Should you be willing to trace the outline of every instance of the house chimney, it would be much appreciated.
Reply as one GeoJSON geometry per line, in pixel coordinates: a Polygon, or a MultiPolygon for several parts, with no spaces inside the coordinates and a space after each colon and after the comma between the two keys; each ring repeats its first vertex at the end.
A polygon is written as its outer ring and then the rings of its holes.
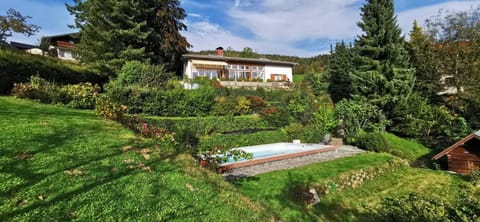
{"type": "Polygon", "coordinates": [[[224,49],[222,47],[218,47],[217,49],[216,47],[216,55],[222,57],[224,56],[224,49]]]}

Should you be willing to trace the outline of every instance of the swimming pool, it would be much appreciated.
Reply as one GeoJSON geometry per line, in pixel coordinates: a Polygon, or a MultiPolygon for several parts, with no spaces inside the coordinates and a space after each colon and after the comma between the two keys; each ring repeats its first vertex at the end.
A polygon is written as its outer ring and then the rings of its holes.
{"type": "Polygon", "coordinates": [[[239,149],[249,153],[253,153],[253,160],[242,160],[234,161],[232,157],[226,162],[221,164],[221,166],[229,169],[234,168],[247,166],[291,158],[301,156],[314,154],[316,153],[329,151],[333,150],[333,147],[329,145],[317,144],[303,144],[289,143],[284,142],[280,143],[268,144],[261,145],[242,147],[233,149],[239,149]]]}

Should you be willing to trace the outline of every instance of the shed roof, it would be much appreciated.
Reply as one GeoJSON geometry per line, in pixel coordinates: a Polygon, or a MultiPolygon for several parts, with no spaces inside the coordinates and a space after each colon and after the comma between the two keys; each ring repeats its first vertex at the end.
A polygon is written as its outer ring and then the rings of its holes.
{"type": "Polygon", "coordinates": [[[184,54],[182,57],[186,59],[207,60],[213,61],[234,62],[250,63],[261,64],[279,65],[284,66],[289,66],[293,67],[299,63],[274,60],[263,58],[258,59],[254,58],[229,57],[224,56],[210,55],[188,54],[184,54]]]}
{"type": "Polygon", "coordinates": [[[472,139],[475,139],[480,140],[480,130],[479,130],[467,136],[449,147],[445,149],[441,152],[436,155],[431,159],[436,160],[437,160],[446,155],[458,147],[464,144],[472,139]]]}

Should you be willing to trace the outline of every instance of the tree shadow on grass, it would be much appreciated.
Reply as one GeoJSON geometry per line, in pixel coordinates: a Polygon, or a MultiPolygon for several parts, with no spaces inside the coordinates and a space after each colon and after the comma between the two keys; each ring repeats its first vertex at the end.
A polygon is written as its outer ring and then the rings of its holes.
{"type": "MultiPolygon", "coordinates": [[[[112,147],[107,148],[112,152],[106,153],[97,153],[89,158],[68,164],[61,168],[55,169],[47,173],[42,173],[34,172],[37,163],[47,167],[53,167],[72,161],[64,159],[61,163],[57,159],[44,157],[40,160],[34,161],[36,155],[47,153],[64,152],[68,152],[63,146],[72,138],[83,132],[82,129],[74,124],[68,124],[69,127],[56,127],[48,134],[43,132],[29,135],[30,144],[34,144],[37,146],[34,149],[28,148],[24,150],[2,150],[1,156],[8,158],[8,162],[1,164],[0,173],[12,175],[17,178],[21,178],[23,182],[16,186],[11,187],[8,189],[0,191],[0,196],[8,195],[22,189],[30,186],[38,182],[38,181],[51,175],[81,166],[91,162],[97,161],[117,155],[121,154],[121,149],[112,147]],[[21,158],[25,156],[28,158],[21,158]]],[[[101,126],[90,126],[90,130],[102,130],[101,126]]]]}
{"type": "MultiPolygon", "coordinates": [[[[59,196],[53,198],[49,198],[44,201],[37,201],[32,204],[25,207],[19,206],[15,209],[0,215],[0,218],[6,218],[4,219],[13,218],[19,215],[33,211],[35,209],[49,208],[59,202],[73,199],[76,196],[85,193],[92,190],[96,188],[120,179],[124,177],[133,175],[144,172],[140,169],[134,168],[123,168],[125,169],[120,169],[115,173],[109,175],[102,178],[97,178],[86,184],[82,184],[81,188],[70,191],[63,194],[59,196]]],[[[152,161],[144,165],[151,167],[158,164],[164,160],[158,159],[159,160],[152,161]]],[[[165,168],[161,171],[155,171],[155,173],[161,173],[171,171],[175,168],[171,167],[169,168],[165,168]]]]}

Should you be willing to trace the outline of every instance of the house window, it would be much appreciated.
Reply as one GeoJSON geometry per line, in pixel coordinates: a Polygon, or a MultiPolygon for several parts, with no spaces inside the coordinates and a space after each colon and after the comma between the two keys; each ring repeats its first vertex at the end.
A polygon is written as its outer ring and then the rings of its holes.
{"type": "Polygon", "coordinates": [[[271,74],[270,79],[273,81],[287,81],[287,75],[285,74],[271,74]]]}
{"type": "Polygon", "coordinates": [[[233,64],[226,66],[226,67],[228,71],[228,78],[231,80],[235,80],[235,81],[240,79],[245,80],[251,80],[259,78],[263,80],[264,78],[264,66],[258,65],[245,65],[247,64],[239,65],[232,65],[233,64]]]}

